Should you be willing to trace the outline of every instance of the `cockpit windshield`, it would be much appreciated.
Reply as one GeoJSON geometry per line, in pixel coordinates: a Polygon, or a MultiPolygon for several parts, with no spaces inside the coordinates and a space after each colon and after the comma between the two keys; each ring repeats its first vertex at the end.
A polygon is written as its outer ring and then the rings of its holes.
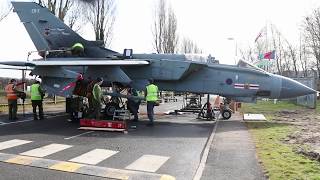
{"type": "Polygon", "coordinates": [[[186,60],[199,62],[208,63],[219,63],[219,61],[214,58],[216,57],[214,57],[209,54],[210,55],[200,54],[185,54],[185,56],[186,60]]]}
{"type": "Polygon", "coordinates": [[[268,73],[266,71],[248,62],[243,60],[239,60],[238,64],[237,65],[238,67],[249,68],[254,69],[261,72],[268,73]]]}

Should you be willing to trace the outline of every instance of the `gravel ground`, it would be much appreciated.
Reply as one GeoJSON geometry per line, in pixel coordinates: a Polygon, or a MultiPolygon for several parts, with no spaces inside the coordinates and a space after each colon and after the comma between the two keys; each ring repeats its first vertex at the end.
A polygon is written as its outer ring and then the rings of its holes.
{"type": "Polygon", "coordinates": [[[280,123],[288,123],[293,125],[298,129],[294,133],[290,134],[284,141],[289,144],[297,145],[296,151],[307,156],[312,159],[316,159],[316,160],[320,161],[320,114],[314,110],[310,109],[303,109],[299,110],[284,110],[279,112],[275,114],[273,120],[280,123]]]}

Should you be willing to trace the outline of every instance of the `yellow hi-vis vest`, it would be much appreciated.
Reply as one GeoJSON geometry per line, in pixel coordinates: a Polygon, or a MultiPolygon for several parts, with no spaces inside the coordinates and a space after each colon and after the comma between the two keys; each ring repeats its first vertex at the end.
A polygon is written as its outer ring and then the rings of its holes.
{"type": "Polygon", "coordinates": [[[84,46],[80,43],[76,43],[70,48],[73,49],[77,48],[84,49],[84,46]]]}
{"type": "Polygon", "coordinates": [[[146,87],[147,91],[146,101],[157,101],[158,99],[158,87],[156,86],[157,85],[151,84],[146,87]]]}
{"type": "Polygon", "coordinates": [[[95,84],[93,88],[93,91],[92,91],[94,99],[99,102],[101,101],[102,96],[101,87],[97,84],[95,84]]]}
{"type": "Polygon", "coordinates": [[[31,87],[31,100],[42,100],[41,93],[40,95],[39,89],[40,85],[38,84],[33,84],[31,87]]]}

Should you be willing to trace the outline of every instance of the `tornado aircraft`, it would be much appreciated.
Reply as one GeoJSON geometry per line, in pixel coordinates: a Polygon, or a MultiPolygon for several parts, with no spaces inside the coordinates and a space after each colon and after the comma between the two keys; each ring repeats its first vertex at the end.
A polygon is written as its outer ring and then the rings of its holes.
{"type": "Polygon", "coordinates": [[[105,81],[104,85],[115,83],[123,85],[129,85],[138,90],[143,90],[147,83],[148,79],[152,78],[158,86],[160,90],[168,91],[213,94],[219,95],[239,101],[255,101],[257,97],[276,99],[283,99],[316,93],[316,91],[292,79],[278,75],[272,74],[243,61],[241,61],[236,65],[225,65],[217,63],[208,63],[205,58],[201,58],[183,54],[134,54],[131,50],[127,50],[123,53],[119,53],[105,48],[101,42],[97,41],[89,41],[84,39],[71,29],[55,16],[46,8],[32,2],[12,2],[15,11],[18,15],[21,21],[24,25],[39,53],[43,58],[30,61],[1,61],[0,64],[6,65],[14,68],[21,69],[27,68],[31,70],[31,74],[41,77],[42,83],[49,93],[65,96],[66,97],[72,95],[74,88],[65,88],[75,81],[80,74],[83,79],[89,78],[94,79],[101,76],[105,81]],[[77,43],[83,44],[83,53],[74,55],[64,51],[77,43]]]}

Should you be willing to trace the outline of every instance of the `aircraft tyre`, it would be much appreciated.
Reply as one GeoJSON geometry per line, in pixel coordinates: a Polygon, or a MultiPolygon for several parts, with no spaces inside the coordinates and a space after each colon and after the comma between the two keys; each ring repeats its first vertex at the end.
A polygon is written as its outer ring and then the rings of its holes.
{"type": "Polygon", "coordinates": [[[221,112],[223,113],[221,114],[224,119],[230,119],[232,114],[231,110],[227,109],[225,109],[221,112]]]}
{"type": "Polygon", "coordinates": [[[120,109],[119,105],[116,103],[114,102],[110,102],[106,104],[104,111],[104,115],[108,118],[113,118],[114,112],[115,110],[120,109]]]}

